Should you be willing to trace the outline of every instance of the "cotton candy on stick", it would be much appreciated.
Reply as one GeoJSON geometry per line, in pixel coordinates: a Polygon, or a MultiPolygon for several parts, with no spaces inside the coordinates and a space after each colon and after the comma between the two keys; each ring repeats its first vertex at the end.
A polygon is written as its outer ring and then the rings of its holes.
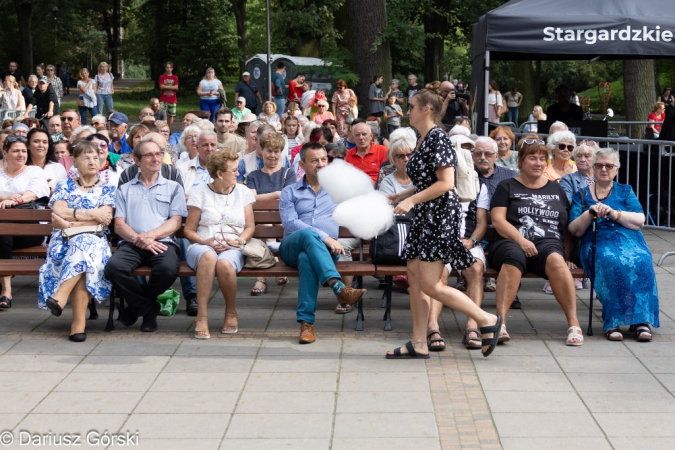
{"type": "Polygon", "coordinates": [[[332,163],[318,172],[318,179],[321,186],[329,195],[335,204],[339,204],[347,200],[357,196],[367,194],[374,191],[372,180],[367,174],[348,163],[339,159],[335,159],[332,163]]]}

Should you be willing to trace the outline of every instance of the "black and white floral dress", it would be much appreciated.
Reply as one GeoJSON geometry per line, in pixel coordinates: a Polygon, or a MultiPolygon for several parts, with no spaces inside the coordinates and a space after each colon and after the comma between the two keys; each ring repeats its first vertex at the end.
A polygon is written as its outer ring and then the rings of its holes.
{"type": "MultiPolygon", "coordinates": [[[[442,260],[444,264],[450,263],[455,270],[463,270],[474,264],[474,258],[460,240],[460,218],[461,208],[459,199],[454,189],[432,200],[415,205],[413,212],[413,221],[407,237],[405,252],[406,258],[430,262],[442,260]]],[[[449,138],[439,127],[433,127],[428,133],[416,152],[412,156],[406,168],[408,174],[416,189],[416,193],[425,190],[437,181],[436,170],[440,167],[456,167],[456,155],[449,138]]]]}

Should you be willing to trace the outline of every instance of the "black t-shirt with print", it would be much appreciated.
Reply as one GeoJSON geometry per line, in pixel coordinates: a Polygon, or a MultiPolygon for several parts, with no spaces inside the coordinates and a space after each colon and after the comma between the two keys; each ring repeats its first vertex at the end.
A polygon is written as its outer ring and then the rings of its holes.
{"type": "MultiPolygon", "coordinates": [[[[512,178],[501,181],[496,189],[491,201],[491,209],[497,207],[507,207],[506,219],[512,225],[527,239],[535,243],[540,240],[553,238],[562,241],[563,237],[563,232],[567,225],[570,207],[566,194],[559,184],[549,180],[546,185],[538,189],[527,188],[516,179],[512,178]]],[[[497,234],[496,239],[505,239],[497,234]]]]}

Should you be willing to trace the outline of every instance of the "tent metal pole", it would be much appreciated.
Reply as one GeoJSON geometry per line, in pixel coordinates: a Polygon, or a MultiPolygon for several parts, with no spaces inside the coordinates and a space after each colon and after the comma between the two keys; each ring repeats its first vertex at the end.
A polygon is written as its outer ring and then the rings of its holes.
{"type": "Polygon", "coordinates": [[[490,70],[490,51],[485,51],[485,65],[484,96],[483,113],[484,117],[483,124],[484,129],[483,131],[483,135],[486,136],[488,135],[488,123],[489,119],[488,108],[489,108],[488,101],[489,92],[490,70]]]}

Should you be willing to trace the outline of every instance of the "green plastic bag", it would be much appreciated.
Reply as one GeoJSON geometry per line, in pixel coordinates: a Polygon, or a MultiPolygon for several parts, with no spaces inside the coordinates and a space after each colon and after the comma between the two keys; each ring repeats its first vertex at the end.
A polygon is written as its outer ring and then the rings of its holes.
{"type": "Polygon", "coordinates": [[[157,298],[157,302],[160,303],[161,307],[159,314],[165,316],[171,316],[175,315],[178,305],[180,301],[180,294],[174,289],[171,288],[167,290],[157,298]]]}

